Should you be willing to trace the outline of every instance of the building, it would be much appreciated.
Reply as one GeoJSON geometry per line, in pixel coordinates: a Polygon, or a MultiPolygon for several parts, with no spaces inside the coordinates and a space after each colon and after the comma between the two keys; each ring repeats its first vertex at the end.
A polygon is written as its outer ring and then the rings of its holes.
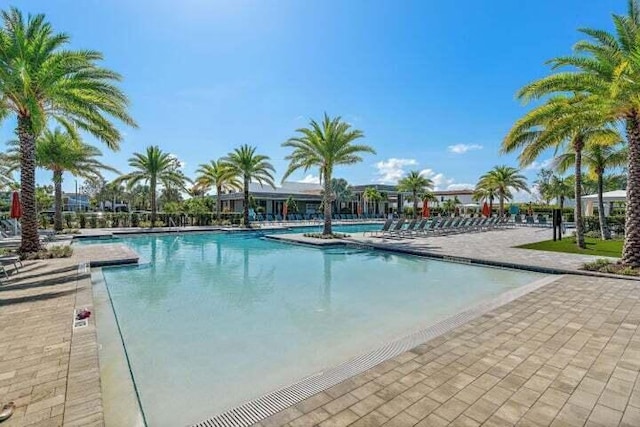
{"type": "Polygon", "coordinates": [[[88,211],[90,206],[89,198],[86,194],[72,193],[63,193],[62,197],[63,201],[63,211],[88,211]]]}
{"type": "MultiPolygon", "coordinates": [[[[281,213],[285,201],[291,197],[295,202],[299,213],[308,214],[319,213],[322,200],[322,186],[318,184],[291,182],[285,182],[279,187],[274,188],[250,182],[249,192],[255,204],[257,211],[261,213],[274,214],[281,213]]],[[[397,211],[398,206],[408,207],[413,205],[409,200],[411,195],[407,193],[399,193],[395,185],[371,184],[367,185],[352,185],[353,200],[341,203],[339,207],[334,208],[343,213],[358,213],[359,209],[363,212],[374,213],[385,213],[397,211]],[[365,201],[364,194],[368,188],[375,188],[381,196],[380,201],[365,201]]],[[[473,204],[473,190],[434,191],[433,195],[437,198],[436,206],[449,199],[457,199],[461,205],[473,204]]],[[[229,192],[221,195],[222,211],[227,212],[241,212],[243,208],[243,193],[239,192],[229,192]]],[[[422,201],[418,205],[422,207],[422,201]]]]}

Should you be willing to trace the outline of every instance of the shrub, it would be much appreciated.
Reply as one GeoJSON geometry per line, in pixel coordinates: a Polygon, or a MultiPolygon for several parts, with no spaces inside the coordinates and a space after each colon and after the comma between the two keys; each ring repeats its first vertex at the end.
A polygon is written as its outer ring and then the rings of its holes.
{"type": "Polygon", "coordinates": [[[132,215],[131,213],[131,226],[134,227],[138,227],[140,222],[140,219],[138,214],[137,213],[133,213],[132,215]]]}
{"type": "Polygon", "coordinates": [[[70,257],[73,253],[73,248],[69,245],[55,245],[39,251],[34,253],[29,253],[22,259],[30,260],[43,259],[62,258],[66,258],[70,257]]]}
{"type": "Polygon", "coordinates": [[[98,224],[97,217],[98,216],[92,215],[89,220],[90,226],[92,228],[97,228],[98,224]]]}
{"type": "MultiPolygon", "coordinates": [[[[615,234],[624,235],[625,225],[625,216],[611,216],[606,218],[606,222],[610,230],[615,234]]],[[[583,221],[585,232],[594,231],[600,232],[600,226],[599,217],[594,216],[583,217],[583,221]]]]}
{"type": "Polygon", "coordinates": [[[81,214],[78,214],[79,225],[82,229],[86,228],[86,215],[83,213],[79,213],[81,214]]]}
{"type": "Polygon", "coordinates": [[[64,216],[64,218],[66,225],[67,228],[71,228],[73,227],[74,215],[71,213],[66,213],[64,216]]]}

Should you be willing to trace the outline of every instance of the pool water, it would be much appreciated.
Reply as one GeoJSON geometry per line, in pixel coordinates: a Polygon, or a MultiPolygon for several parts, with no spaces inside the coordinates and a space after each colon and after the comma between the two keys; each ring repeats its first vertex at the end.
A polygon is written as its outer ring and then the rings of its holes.
{"type": "Polygon", "coordinates": [[[320,249],[271,241],[249,233],[231,234],[150,235],[119,239],[137,251],[148,264],[136,267],[104,268],[103,273],[126,348],[142,408],[150,426],[173,426],[194,423],[377,348],[391,341],[428,326],[469,306],[540,278],[539,274],[451,263],[384,252],[345,248],[320,249]]]}

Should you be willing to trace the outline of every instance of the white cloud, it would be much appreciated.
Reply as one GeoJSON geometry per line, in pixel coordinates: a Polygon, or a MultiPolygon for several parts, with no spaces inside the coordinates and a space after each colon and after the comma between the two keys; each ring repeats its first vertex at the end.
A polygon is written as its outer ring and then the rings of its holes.
{"type": "Polygon", "coordinates": [[[523,170],[526,170],[533,171],[542,169],[543,168],[548,168],[552,166],[553,160],[554,159],[551,158],[540,161],[541,162],[535,161],[528,166],[523,170]]]}
{"type": "Polygon", "coordinates": [[[451,184],[446,187],[446,190],[473,190],[475,187],[475,185],[466,183],[453,183],[455,184],[451,184]]]}
{"type": "Polygon", "coordinates": [[[405,173],[405,168],[408,166],[415,166],[419,164],[416,159],[391,158],[385,161],[380,161],[375,164],[377,171],[376,173],[377,177],[376,182],[383,184],[396,184],[398,180],[402,178],[405,173]]]}
{"type": "Polygon", "coordinates": [[[456,145],[452,145],[448,146],[448,151],[455,154],[463,154],[469,151],[480,150],[484,147],[483,146],[478,144],[454,144],[456,145]]]}
{"type": "Polygon", "coordinates": [[[420,171],[421,175],[432,180],[434,184],[434,190],[440,190],[449,186],[450,185],[454,184],[455,180],[450,178],[445,177],[444,173],[438,173],[431,169],[424,169],[420,171]]]}
{"type": "Polygon", "coordinates": [[[304,183],[308,183],[319,184],[320,182],[319,176],[316,176],[312,174],[308,174],[308,175],[303,178],[303,179],[295,181],[294,182],[304,183]]]}

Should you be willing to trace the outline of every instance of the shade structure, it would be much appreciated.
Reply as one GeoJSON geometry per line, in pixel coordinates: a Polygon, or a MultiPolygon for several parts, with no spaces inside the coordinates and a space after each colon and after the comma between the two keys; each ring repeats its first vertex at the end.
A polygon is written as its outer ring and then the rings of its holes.
{"type": "Polygon", "coordinates": [[[10,212],[10,217],[14,219],[16,219],[20,218],[22,214],[19,194],[16,190],[12,194],[12,198],[10,212]]]}
{"type": "Polygon", "coordinates": [[[283,205],[282,212],[283,219],[286,220],[287,215],[288,211],[288,207],[286,201],[283,205]]]}
{"type": "Polygon", "coordinates": [[[489,206],[487,202],[484,202],[482,209],[482,212],[483,216],[488,217],[490,216],[490,210],[489,206]]]}
{"type": "Polygon", "coordinates": [[[423,201],[422,212],[422,217],[425,218],[429,217],[430,215],[430,211],[427,200],[425,200],[423,201]]]}

